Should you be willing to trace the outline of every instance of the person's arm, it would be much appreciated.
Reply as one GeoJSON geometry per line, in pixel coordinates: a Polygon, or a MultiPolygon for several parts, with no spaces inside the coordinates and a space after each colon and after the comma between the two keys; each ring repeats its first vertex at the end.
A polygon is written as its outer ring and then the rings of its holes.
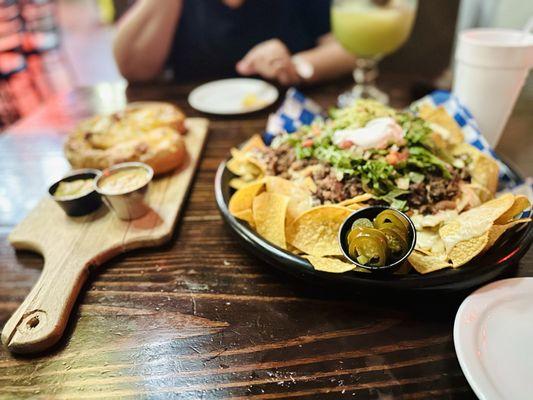
{"type": "Polygon", "coordinates": [[[114,55],[119,71],[127,80],[136,81],[143,81],[153,79],[163,70],[165,62],[171,49],[174,36],[181,13],[184,0],[138,0],[119,22],[113,46],[114,55]]]}
{"type": "Polygon", "coordinates": [[[319,41],[316,47],[302,52],[292,56],[284,43],[277,39],[273,39],[259,44],[250,50],[246,56],[236,65],[237,72],[243,75],[259,75],[264,78],[278,81],[281,85],[295,85],[305,83],[314,83],[338,77],[353,71],[355,64],[355,57],[344,50],[331,34],[325,34],[319,41]],[[305,70],[299,73],[299,64],[306,63],[305,70]],[[295,58],[300,59],[295,64],[295,58]]]}
{"type": "Polygon", "coordinates": [[[312,76],[303,80],[307,83],[313,83],[333,79],[348,74],[354,70],[356,61],[355,56],[347,52],[337,41],[330,32],[319,39],[317,47],[299,53],[294,56],[309,64],[312,68],[312,76]]]}

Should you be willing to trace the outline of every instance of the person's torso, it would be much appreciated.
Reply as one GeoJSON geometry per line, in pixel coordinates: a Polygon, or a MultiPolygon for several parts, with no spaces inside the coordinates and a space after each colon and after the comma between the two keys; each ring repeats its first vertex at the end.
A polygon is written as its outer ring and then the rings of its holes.
{"type": "Polygon", "coordinates": [[[184,0],[183,12],[176,32],[169,64],[174,71],[177,80],[234,75],[235,64],[255,45],[266,40],[276,38],[282,40],[293,53],[314,47],[318,37],[329,30],[329,0],[247,0],[240,8],[232,9],[223,4],[221,0],[184,0]]]}

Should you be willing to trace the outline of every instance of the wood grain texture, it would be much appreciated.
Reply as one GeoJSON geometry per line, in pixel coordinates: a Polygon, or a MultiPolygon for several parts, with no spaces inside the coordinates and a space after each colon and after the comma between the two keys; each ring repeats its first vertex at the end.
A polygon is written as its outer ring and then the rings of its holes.
{"type": "MultiPolygon", "coordinates": [[[[455,355],[452,338],[453,318],[464,293],[451,297],[415,298],[382,293],[367,297],[291,280],[244,252],[220,218],[214,201],[213,180],[218,163],[227,156],[230,148],[263,129],[269,111],[236,118],[211,118],[209,139],[183,215],[170,242],[158,248],[133,251],[91,271],[85,289],[75,306],[63,339],[51,350],[32,358],[14,356],[0,349],[0,398],[109,399],[117,398],[242,399],[475,399],[461,371],[455,355]]],[[[97,107],[107,107],[124,100],[122,88],[113,85],[105,98],[99,88],[83,89],[56,100],[0,138],[0,188],[10,191],[0,204],[0,321],[4,322],[19,305],[39,277],[42,260],[31,253],[15,252],[5,241],[11,228],[30,210],[52,180],[66,168],[60,152],[63,135],[76,120],[89,114],[97,107]]],[[[144,85],[127,88],[128,100],[171,100],[192,116],[199,115],[187,107],[186,97],[193,85],[144,85]]],[[[504,137],[527,138],[532,99],[521,99],[523,113],[514,114],[504,137]]],[[[382,81],[397,107],[410,102],[410,80],[391,75],[382,81]]],[[[324,106],[331,106],[349,81],[305,90],[324,106]]],[[[533,250],[529,252],[512,275],[533,276],[533,250]]],[[[516,143],[506,155],[533,150],[528,140],[516,143]]],[[[529,174],[533,174],[531,160],[525,157],[519,166],[529,174]]]]}
{"type": "Polygon", "coordinates": [[[207,134],[208,123],[206,119],[193,118],[186,121],[188,131],[186,136],[187,158],[181,167],[171,173],[152,181],[145,200],[151,209],[144,217],[131,221],[120,220],[111,210],[103,206],[97,211],[86,216],[75,218],[68,217],[49,196],[44,197],[24,220],[14,228],[8,240],[15,249],[34,251],[42,255],[45,261],[42,275],[26,299],[4,326],[1,337],[3,345],[15,353],[34,353],[47,349],[60,339],[77,296],[88,275],[89,266],[97,266],[118,254],[137,248],[161,245],[170,239],[180,210],[197,167],[207,134]]]}

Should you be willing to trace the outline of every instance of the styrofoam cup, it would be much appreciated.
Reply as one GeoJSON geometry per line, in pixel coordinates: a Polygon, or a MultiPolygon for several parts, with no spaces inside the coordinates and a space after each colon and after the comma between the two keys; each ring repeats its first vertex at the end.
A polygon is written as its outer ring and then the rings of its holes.
{"type": "Polygon", "coordinates": [[[460,33],[455,58],[455,64],[453,92],[459,99],[471,112],[476,120],[482,133],[486,138],[491,146],[496,146],[530,70],[533,66],[533,35],[519,30],[505,29],[491,29],[479,28],[464,31],[460,33]]]}

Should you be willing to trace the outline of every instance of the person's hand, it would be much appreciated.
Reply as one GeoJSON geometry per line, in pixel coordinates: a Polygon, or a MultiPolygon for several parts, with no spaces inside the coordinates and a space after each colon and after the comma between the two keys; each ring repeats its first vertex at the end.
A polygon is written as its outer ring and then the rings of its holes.
{"type": "Polygon", "coordinates": [[[286,45],[278,39],[272,39],[261,43],[252,48],[242,60],[237,63],[236,68],[238,73],[245,76],[254,75],[259,75],[266,79],[276,80],[283,85],[293,85],[299,83],[301,80],[291,59],[291,55],[286,45]]]}

